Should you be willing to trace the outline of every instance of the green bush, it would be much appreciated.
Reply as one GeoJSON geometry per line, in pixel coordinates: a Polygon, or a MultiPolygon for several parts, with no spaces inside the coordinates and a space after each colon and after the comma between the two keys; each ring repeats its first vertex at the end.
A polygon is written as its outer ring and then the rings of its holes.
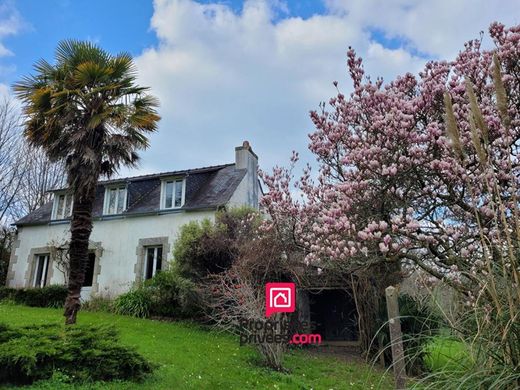
{"type": "Polygon", "coordinates": [[[81,326],[77,325],[64,327],[56,324],[46,324],[12,328],[5,325],[0,326],[0,383],[26,384],[38,380],[52,378],[57,372],[73,381],[120,380],[140,380],[153,369],[151,364],[131,348],[120,345],[117,332],[113,327],[101,326],[81,326]]]}
{"type": "Polygon", "coordinates": [[[216,214],[214,223],[207,219],[200,222],[194,221],[182,226],[177,240],[176,240],[173,253],[177,269],[180,275],[194,282],[199,282],[210,274],[218,274],[230,268],[237,255],[239,244],[245,242],[249,242],[256,233],[256,229],[262,220],[258,211],[248,207],[241,207],[225,211],[221,211],[216,214]]]}
{"type": "Polygon", "coordinates": [[[89,300],[83,303],[81,309],[86,311],[99,312],[114,312],[114,303],[112,299],[106,297],[98,296],[91,296],[89,300]]]}
{"type": "Polygon", "coordinates": [[[460,371],[469,365],[469,353],[464,343],[459,340],[443,336],[436,336],[427,343],[424,348],[425,355],[424,357],[424,361],[429,370],[433,372],[441,372],[446,370],[453,371],[460,371]]]}
{"type": "Polygon", "coordinates": [[[23,288],[19,289],[6,287],[0,287],[0,300],[9,300],[19,304],[36,307],[53,307],[55,308],[63,306],[68,292],[66,286],[60,285],[52,285],[40,288],[23,288]]]}
{"type": "Polygon", "coordinates": [[[152,304],[151,295],[149,291],[141,285],[140,287],[133,289],[126,293],[119,296],[114,302],[114,310],[117,314],[126,315],[143,318],[149,317],[152,304]]]}
{"type": "MultiPolygon", "coordinates": [[[[441,318],[436,314],[426,305],[422,304],[409,295],[404,294],[399,296],[399,307],[401,327],[403,335],[403,343],[405,355],[407,372],[413,375],[419,374],[429,369],[424,362],[424,358],[426,354],[425,347],[443,325],[441,318]]],[[[382,329],[377,335],[380,345],[385,346],[384,354],[386,362],[391,362],[392,360],[389,331],[388,329],[387,318],[386,305],[380,308],[379,320],[382,329]]]]}
{"type": "Polygon", "coordinates": [[[16,289],[7,287],[0,287],[0,301],[7,300],[11,300],[15,299],[13,297],[16,292],[16,289]]]}
{"type": "Polygon", "coordinates": [[[222,253],[220,244],[209,253],[207,249],[209,242],[215,241],[212,238],[216,233],[214,225],[210,220],[206,219],[200,222],[198,221],[193,221],[186,224],[181,227],[178,239],[176,240],[173,253],[177,270],[183,277],[193,280],[198,280],[208,273],[208,268],[218,265],[221,263],[227,263],[228,259],[222,253]]]}
{"type": "MultiPolygon", "coordinates": [[[[189,280],[178,275],[176,269],[170,269],[159,272],[152,278],[141,284],[130,291],[118,297],[113,303],[110,308],[118,314],[134,316],[143,318],[153,316],[183,318],[195,316],[198,312],[197,295],[195,289],[195,285],[189,280]]],[[[87,302],[87,311],[91,304],[87,302]]]]}
{"type": "Polygon", "coordinates": [[[195,284],[189,280],[179,275],[175,269],[169,269],[158,273],[152,278],[146,281],[143,287],[150,295],[151,302],[150,311],[150,316],[183,317],[183,318],[196,316],[198,312],[198,296],[196,292],[195,284]]]}

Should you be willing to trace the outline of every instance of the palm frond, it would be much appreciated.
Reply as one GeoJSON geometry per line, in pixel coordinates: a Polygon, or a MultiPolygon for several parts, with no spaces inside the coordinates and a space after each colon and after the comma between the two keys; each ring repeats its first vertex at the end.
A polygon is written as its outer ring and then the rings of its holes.
{"type": "Polygon", "coordinates": [[[64,40],[59,43],[56,50],[54,65],[42,59],[34,65],[35,74],[23,78],[13,86],[16,96],[23,102],[26,119],[24,134],[31,144],[42,147],[51,158],[64,160],[69,173],[70,183],[75,190],[96,182],[100,174],[113,174],[122,165],[135,165],[138,160],[137,150],[146,149],[149,145],[146,133],[155,131],[160,118],[156,110],[159,104],[156,98],[148,94],[148,88],[136,85],[135,81],[137,76],[135,65],[129,53],[119,53],[115,57],[91,42],[75,40],[64,40]],[[78,179],[77,175],[91,175],[78,179]]]}

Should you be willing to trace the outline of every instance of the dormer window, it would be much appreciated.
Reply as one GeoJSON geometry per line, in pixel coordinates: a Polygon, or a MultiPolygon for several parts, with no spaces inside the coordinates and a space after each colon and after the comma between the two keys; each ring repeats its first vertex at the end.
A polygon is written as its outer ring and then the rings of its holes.
{"type": "Polygon", "coordinates": [[[171,179],[167,179],[162,182],[161,200],[161,209],[170,209],[179,208],[184,205],[185,195],[185,180],[182,178],[175,178],[171,179]]]}
{"type": "Polygon", "coordinates": [[[65,219],[70,217],[72,212],[73,198],[72,194],[63,193],[61,194],[55,194],[53,208],[53,217],[52,219],[56,220],[65,219]]]}
{"type": "Polygon", "coordinates": [[[116,187],[107,187],[105,191],[104,204],[104,215],[114,215],[123,213],[126,208],[127,194],[127,190],[125,186],[118,186],[116,187]]]}

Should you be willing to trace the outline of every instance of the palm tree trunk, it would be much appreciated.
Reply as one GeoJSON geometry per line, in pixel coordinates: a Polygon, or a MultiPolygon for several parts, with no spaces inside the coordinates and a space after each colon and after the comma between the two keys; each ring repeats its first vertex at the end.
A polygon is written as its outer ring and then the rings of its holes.
{"type": "Polygon", "coordinates": [[[71,222],[71,236],[69,254],[70,262],[70,266],[68,286],[68,295],[66,299],[64,308],[65,324],[69,325],[76,323],[76,316],[81,306],[80,299],[81,289],[84,282],[88,253],[89,240],[92,229],[92,210],[95,197],[95,184],[90,188],[86,188],[79,194],[74,194],[74,199],[71,222]]]}

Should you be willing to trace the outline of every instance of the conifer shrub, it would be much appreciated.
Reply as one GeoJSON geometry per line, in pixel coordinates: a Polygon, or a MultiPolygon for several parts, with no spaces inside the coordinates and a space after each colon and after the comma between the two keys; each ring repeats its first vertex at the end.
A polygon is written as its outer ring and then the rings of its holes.
{"type": "Polygon", "coordinates": [[[67,377],[74,382],[90,381],[131,380],[140,380],[153,370],[153,365],[132,348],[120,344],[117,331],[111,326],[92,326],[77,325],[64,327],[57,324],[34,325],[14,328],[4,324],[0,325],[0,383],[29,384],[35,381],[47,379],[58,373],[67,377]]]}

